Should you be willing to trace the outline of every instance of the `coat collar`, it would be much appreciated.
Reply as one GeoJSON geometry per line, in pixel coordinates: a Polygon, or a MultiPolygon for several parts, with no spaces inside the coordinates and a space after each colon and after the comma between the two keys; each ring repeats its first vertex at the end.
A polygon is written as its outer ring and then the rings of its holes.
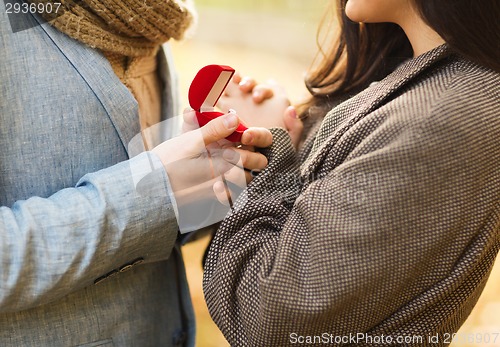
{"type": "Polygon", "coordinates": [[[315,171],[329,153],[328,149],[350,128],[369,113],[381,106],[385,101],[432,65],[450,55],[450,51],[447,45],[443,44],[421,55],[406,62],[378,83],[372,85],[364,91],[336,107],[327,114],[320,127],[316,136],[311,153],[308,159],[302,168],[302,176],[305,178],[315,171]]]}
{"type": "Polygon", "coordinates": [[[138,118],[138,106],[135,99],[128,89],[117,77],[108,61],[99,51],[77,42],[63,33],[61,33],[47,23],[43,24],[40,18],[35,17],[39,22],[41,27],[85,81],[99,100],[115,128],[120,139],[128,154],[128,144],[134,136],[140,132],[140,126],[138,118]]]}

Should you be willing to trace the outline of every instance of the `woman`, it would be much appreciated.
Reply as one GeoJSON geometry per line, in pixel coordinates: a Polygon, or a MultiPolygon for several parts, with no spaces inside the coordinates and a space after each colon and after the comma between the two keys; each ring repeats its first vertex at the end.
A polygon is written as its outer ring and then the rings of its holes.
{"type": "MultiPolygon", "coordinates": [[[[297,130],[291,138],[283,129],[273,129],[274,143],[266,152],[269,166],[258,174],[214,236],[205,264],[204,291],[211,315],[232,346],[281,346],[303,343],[318,344],[397,345],[414,346],[447,344],[471,311],[482,290],[500,246],[500,175],[499,58],[497,49],[499,5],[497,1],[389,0],[342,0],[337,3],[343,21],[336,45],[306,82],[313,96],[300,113],[312,126],[296,160],[292,142],[298,142],[297,130]]],[[[242,94],[233,86],[221,103],[236,109],[247,125],[259,125],[251,115],[266,115],[281,127],[280,111],[272,118],[266,102],[256,105],[244,92],[254,86],[251,82],[242,94]]]]}

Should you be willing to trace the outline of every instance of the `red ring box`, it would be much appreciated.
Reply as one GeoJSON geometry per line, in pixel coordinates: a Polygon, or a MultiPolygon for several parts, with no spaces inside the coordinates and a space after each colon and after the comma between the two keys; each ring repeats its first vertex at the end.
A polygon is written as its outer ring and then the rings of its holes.
{"type": "MultiPolygon", "coordinates": [[[[188,97],[190,105],[195,111],[199,126],[202,127],[210,121],[224,114],[215,110],[215,105],[225,89],[235,71],[233,68],[223,65],[208,65],[199,70],[190,85],[188,97]]],[[[230,135],[226,139],[233,142],[241,142],[241,136],[247,127],[240,123],[236,130],[230,135]]]]}

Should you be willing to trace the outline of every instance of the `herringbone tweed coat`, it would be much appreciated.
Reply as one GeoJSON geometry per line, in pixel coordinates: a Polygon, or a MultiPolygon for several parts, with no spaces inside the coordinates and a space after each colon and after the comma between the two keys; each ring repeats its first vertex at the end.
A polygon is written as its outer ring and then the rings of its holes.
{"type": "Polygon", "coordinates": [[[500,245],[500,129],[499,74],[456,56],[444,45],[404,63],[384,79],[331,111],[305,146],[303,156],[305,160],[300,167],[286,131],[273,129],[274,143],[268,152],[269,166],[253,180],[216,233],[205,264],[204,291],[211,315],[232,346],[287,346],[309,341],[314,345],[372,345],[425,346],[439,340],[434,346],[447,344],[446,335],[457,330],[469,314],[485,284],[500,245]]]}

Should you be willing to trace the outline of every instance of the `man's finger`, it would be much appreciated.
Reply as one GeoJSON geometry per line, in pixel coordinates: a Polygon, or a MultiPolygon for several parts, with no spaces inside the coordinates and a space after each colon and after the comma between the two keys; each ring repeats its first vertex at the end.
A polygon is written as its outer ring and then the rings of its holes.
{"type": "Polygon", "coordinates": [[[225,138],[234,132],[239,124],[239,118],[233,113],[229,113],[219,117],[211,121],[201,128],[200,128],[203,140],[206,145],[216,142],[225,138]]]}
{"type": "Polygon", "coordinates": [[[254,147],[264,148],[268,147],[272,144],[273,138],[271,133],[268,129],[264,128],[253,127],[248,129],[243,133],[241,141],[242,145],[256,146],[254,147]]]}
{"type": "Polygon", "coordinates": [[[262,154],[258,152],[252,152],[240,149],[232,148],[230,149],[225,149],[222,153],[223,158],[230,163],[234,165],[237,165],[251,171],[252,170],[261,170],[265,168],[268,164],[268,159],[262,154]]]}
{"type": "Polygon", "coordinates": [[[225,185],[222,180],[221,180],[214,183],[213,188],[214,193],[218,201],[222,204],[226,206],[230,206],[230,201],[229,203],[230,196],[230,192],[227,190],[225,185]]]}

